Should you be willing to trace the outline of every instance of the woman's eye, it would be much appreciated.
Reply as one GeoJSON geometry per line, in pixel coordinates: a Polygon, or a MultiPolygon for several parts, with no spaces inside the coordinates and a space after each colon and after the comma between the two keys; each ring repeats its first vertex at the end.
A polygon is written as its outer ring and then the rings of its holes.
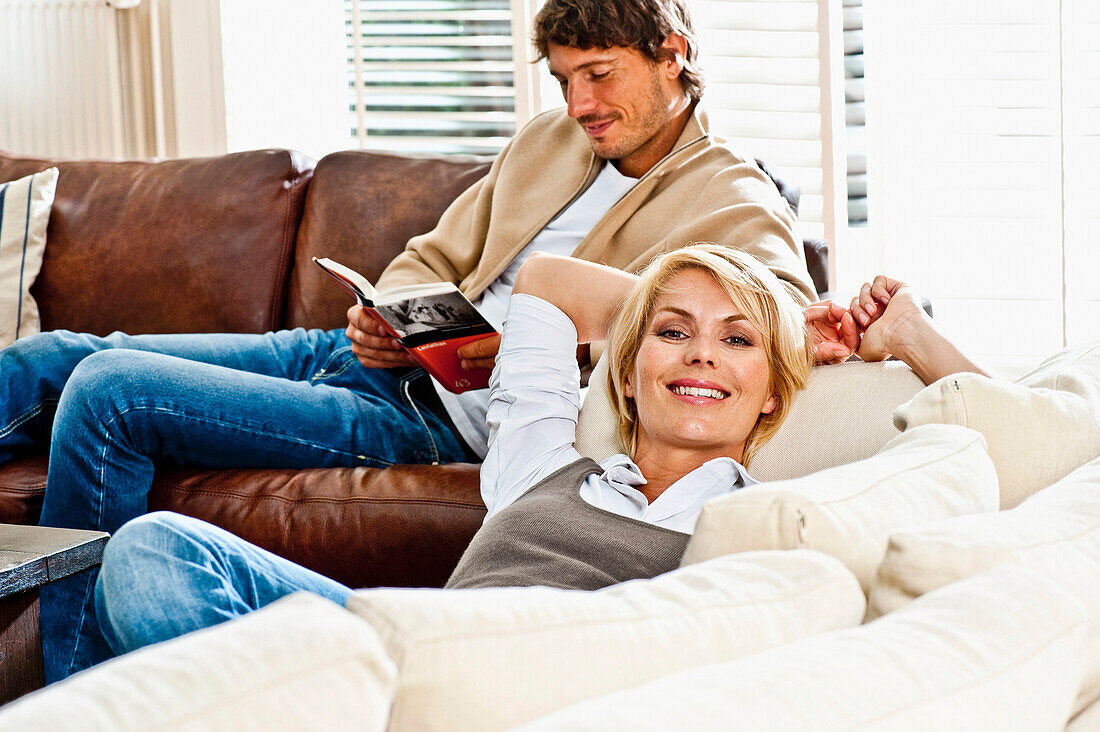
{"type": "Polygon", "coordinates": [[[662,337],[668,338],[676,340],[688,337],[683,331],[675,328],[666,328],[659,330],[657,334],[662,337]]]}
{"type": "Polygon", "coordinates": [[[733,345],[745,346],[749,346],[753,345],[751,341],[744,336],[740,335],[730,335],[726,340],[733,345]]]}

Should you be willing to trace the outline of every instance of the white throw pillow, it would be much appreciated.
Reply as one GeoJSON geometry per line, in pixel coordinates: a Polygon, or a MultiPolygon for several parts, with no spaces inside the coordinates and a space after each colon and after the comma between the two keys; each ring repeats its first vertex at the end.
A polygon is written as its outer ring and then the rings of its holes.
{"type": "Polygon", "coordinates": [[[1033,732],[1064,727],[1080,678],[1084,614],[1079,604],[1062,590],[1038,576],[1016,569],[998,570],[946,587],[870,624],[819,635],[735,661],[696,668],[625,691],[580,703],[520,728],[526,730],[813,730],[820,732],[847,730],[1033,732]]]}
{"type": "Polygon", "coordinates": [[[908,403],[898,408],[893,419],[899,430],[930,423],[957,424],[977,430],[984,435],[1000,480],[1002,508],[1012,508],[1033,493],[1063,477],[1075,468],[1100,455],[1100,343],[1059,353],[1015,383],[969,374],[957,374],[940,379],[919,393],[908,403]]]}
{"type": "Polygon", "coordinates": [[[963,516],[893,534],[870,596],[872,617],[893,611],[922,594],[998,565],[1017,565],[1035,571],[1074,595],[1088,610],[1092,623],[1087,641],[1088,661],[1078,709],[1100,699],[1100,458],[1076,470],[1056,484],[1034,494],[1014,509],[990,514],[963,516]]]}
{"type": "Polygon", "coordinates": [[[682,561],[684,565],[720,555],[743,551],[777,549],[815,549],[839,558],[857,577],[868,592],[878,566],[885,552],[889,535],[900,528],[963,514],[996,510],[998,503],[996,475],[980,433],[952,425],[928,425],[897,435],[876,456],[795,479],[754,485],[706,502],[682,561]]]}
{"type": "Polygon", "coordinates": [[[11,730],[210,730],[338,729],[385,730],[397,673],[372,627],[329,600],[300,592],[242,618],[135,651],[36,692],[0,709],[0,729],[11,730]]]}
{"type": "MultiPolygon", "coordinates": [[[[879,363],[850,362],[812,368],[806,389],[796,396],[790,413],[778,432],[758,452],[747,467],[749,474],[761,482],[798,477],[820,470],[871,456],[898,433],[890,418],[895,408],[913,397],[925,385],[907,366],[897,360],[879,363]]],[[[599,461],[624,450],[617,435],[615,418],[606,391],[607,360],[601,359],[593,371],[588,391],[578,419],[576,446],[581,454],[599,461]]]]}
{"type": "Polygon", "coordinates": [[[649,579],[632,581],[592,592],[537,587],[454,590],[361,590],[349,601],[348,608],[373,624],[399,668],[399,685],[391,711],[390,730],[499,729],[534,718],[571,703],[635,685],[680,670],[746,655],[809,635],[861,622],[866,604],[855,578],[836,560],[815,552],[768,552],[726,557],[649,579]]]}
{"type": "Polygon", "coordinates": [[[41,172],[13,181],[0,184],[0,349],[8,345],[18,338],[39,332],[39,311],[29,291],[40,270],[45,248],[47,226],[53,202],[58,174],[58,168],[49,168],[41,172]]]}

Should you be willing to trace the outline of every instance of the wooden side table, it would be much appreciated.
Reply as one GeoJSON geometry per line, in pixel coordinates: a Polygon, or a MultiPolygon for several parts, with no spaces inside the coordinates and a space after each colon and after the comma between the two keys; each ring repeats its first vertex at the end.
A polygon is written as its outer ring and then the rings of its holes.
{"type": "Polygon", "coordinates": [[[39,617],[38,588],[48,583],[100,564],[108,534],[101,532],[6,524],[0,524],[0,705],[43,686],[43,663],[39,617]]]}

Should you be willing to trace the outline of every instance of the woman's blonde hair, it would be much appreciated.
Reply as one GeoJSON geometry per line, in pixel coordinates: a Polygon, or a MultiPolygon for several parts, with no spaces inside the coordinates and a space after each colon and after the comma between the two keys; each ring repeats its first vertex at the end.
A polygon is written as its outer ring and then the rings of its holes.
{"type": "Polygon", "coordinates": [[[608,390],[612,406],[617,416],[619,436],[629,455],[634,456],[638,440],[638,420],[634,400],[625,396],[626,379],[634,372],[640,347],[658,298],[669,291],[668,283],[677,274],[688,269],[700,269],[712,275],[744,316],[762,335],[762,343],[769,366],[769,392],[777,396],[779,405],[769,414],[762,414],[748,436],[741,462],[746,465],[759,448],[776,433],[789,412],[795,393],[804,387],[813,363],[812,345],[803,316],[804,297],[789,285],[781,281],[759,260],[745,252],[714,244],[696,244],[660,255],[641,274],[641,278],[619,308],[609,332],[608,390]]]}

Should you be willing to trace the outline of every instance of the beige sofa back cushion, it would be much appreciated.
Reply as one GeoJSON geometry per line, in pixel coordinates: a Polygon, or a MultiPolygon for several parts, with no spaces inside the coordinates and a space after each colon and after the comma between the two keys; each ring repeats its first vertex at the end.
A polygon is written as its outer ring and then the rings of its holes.
{"type": "Polygon", "coordinates": [[[865,603],[855,578],[836,560],[815,552],[768,552],[727,557],[681,569],[653,579],[632,581],[590,593],[541,587],[464,590],[365,590],[357,592],[347,606],[376,628],[401,672],[389,729],[407,731],[468,729],[495,730],[538,717],[567,704],[632,686],[690,667],[736,658],[820,632],[861,622],[865,603]]]}
{"type": "Polygon", "coordinates": [[[1100,699],[1100,458],[1076,470],[1056,484],[1034,494],[1014,509],[990,514],[963,516],[894,533],[870,596],[872,616],[892,612],[922,594],[995,566],[1016,565],[1035,571],[1073,594],[1087,609],[1091,623],[1086,641],[1088,663],[1077,709],[1100,699]]]}
{"type": "Polygon", "coordinates": [[[998,500],[996,475],[980,433],[953,425],[926,425],[898,435],[873,457],[795,479],[758,484],[707,502],[703,509],[682,561],[686,564],[733,552],[773,549],[815,549],[839,558],[856,576],[868,592],[891,533],[904,527],[957,515],[997,510],[998,500]]]}
{"type": "Polygon", "coordinates": [[[622,692],[580,703],[520,728],[526,731],[637,729],[701,729],[850,731],[855,729],[901,732],[924,730],[1023,732],[1063,729],[1080,679],[1084,612],[1072,597],[1041,577],[1017,570],[996,570],[937,591],[888,616],[862,626],[823,634],[735,661],[693,669],[622,692]]]}
{"type": "MultiPolygon", "coordinates": [[[[755,480],[768,481],[799,477],[819,470],[870,457],[898,433],[891,420],[892,411],[925,386],[908,366],[896,361],[880,363],[852,362],[812,368],[807,388],[797,395],[790,414],[776,435],[768,441],[746,467],[755,480]]],[[[594,369],[578,422],[576,445],[581,454],[599,460],[622,451],[606,389],[607,362],[603,358],[594,369]]]]}
{"type": "Polygon", "coordinates": [[[396,670],[371,627],[329,600],[301,592],[240,619],[135,651],[23,698],[0,709],[0,730],[100,730],[104,731],[166,729],[197,732],[251,730],[384,730],[396,681],[396,670]]]}
{"type": "Polygon", "coordinates": [[[941,379],[923,390],[895,413],[895,423],[900,430],[929,423],[959,424],[980,431],[985,437],[1000,480],[1002,508],[1012,508],[1033,493],[1057,481],[1075,468],[1100,455],[1100,343],[1084,347],[1070,349],[1054,356],[1015,383],[971,374],[958,374],[941,379]]]}

